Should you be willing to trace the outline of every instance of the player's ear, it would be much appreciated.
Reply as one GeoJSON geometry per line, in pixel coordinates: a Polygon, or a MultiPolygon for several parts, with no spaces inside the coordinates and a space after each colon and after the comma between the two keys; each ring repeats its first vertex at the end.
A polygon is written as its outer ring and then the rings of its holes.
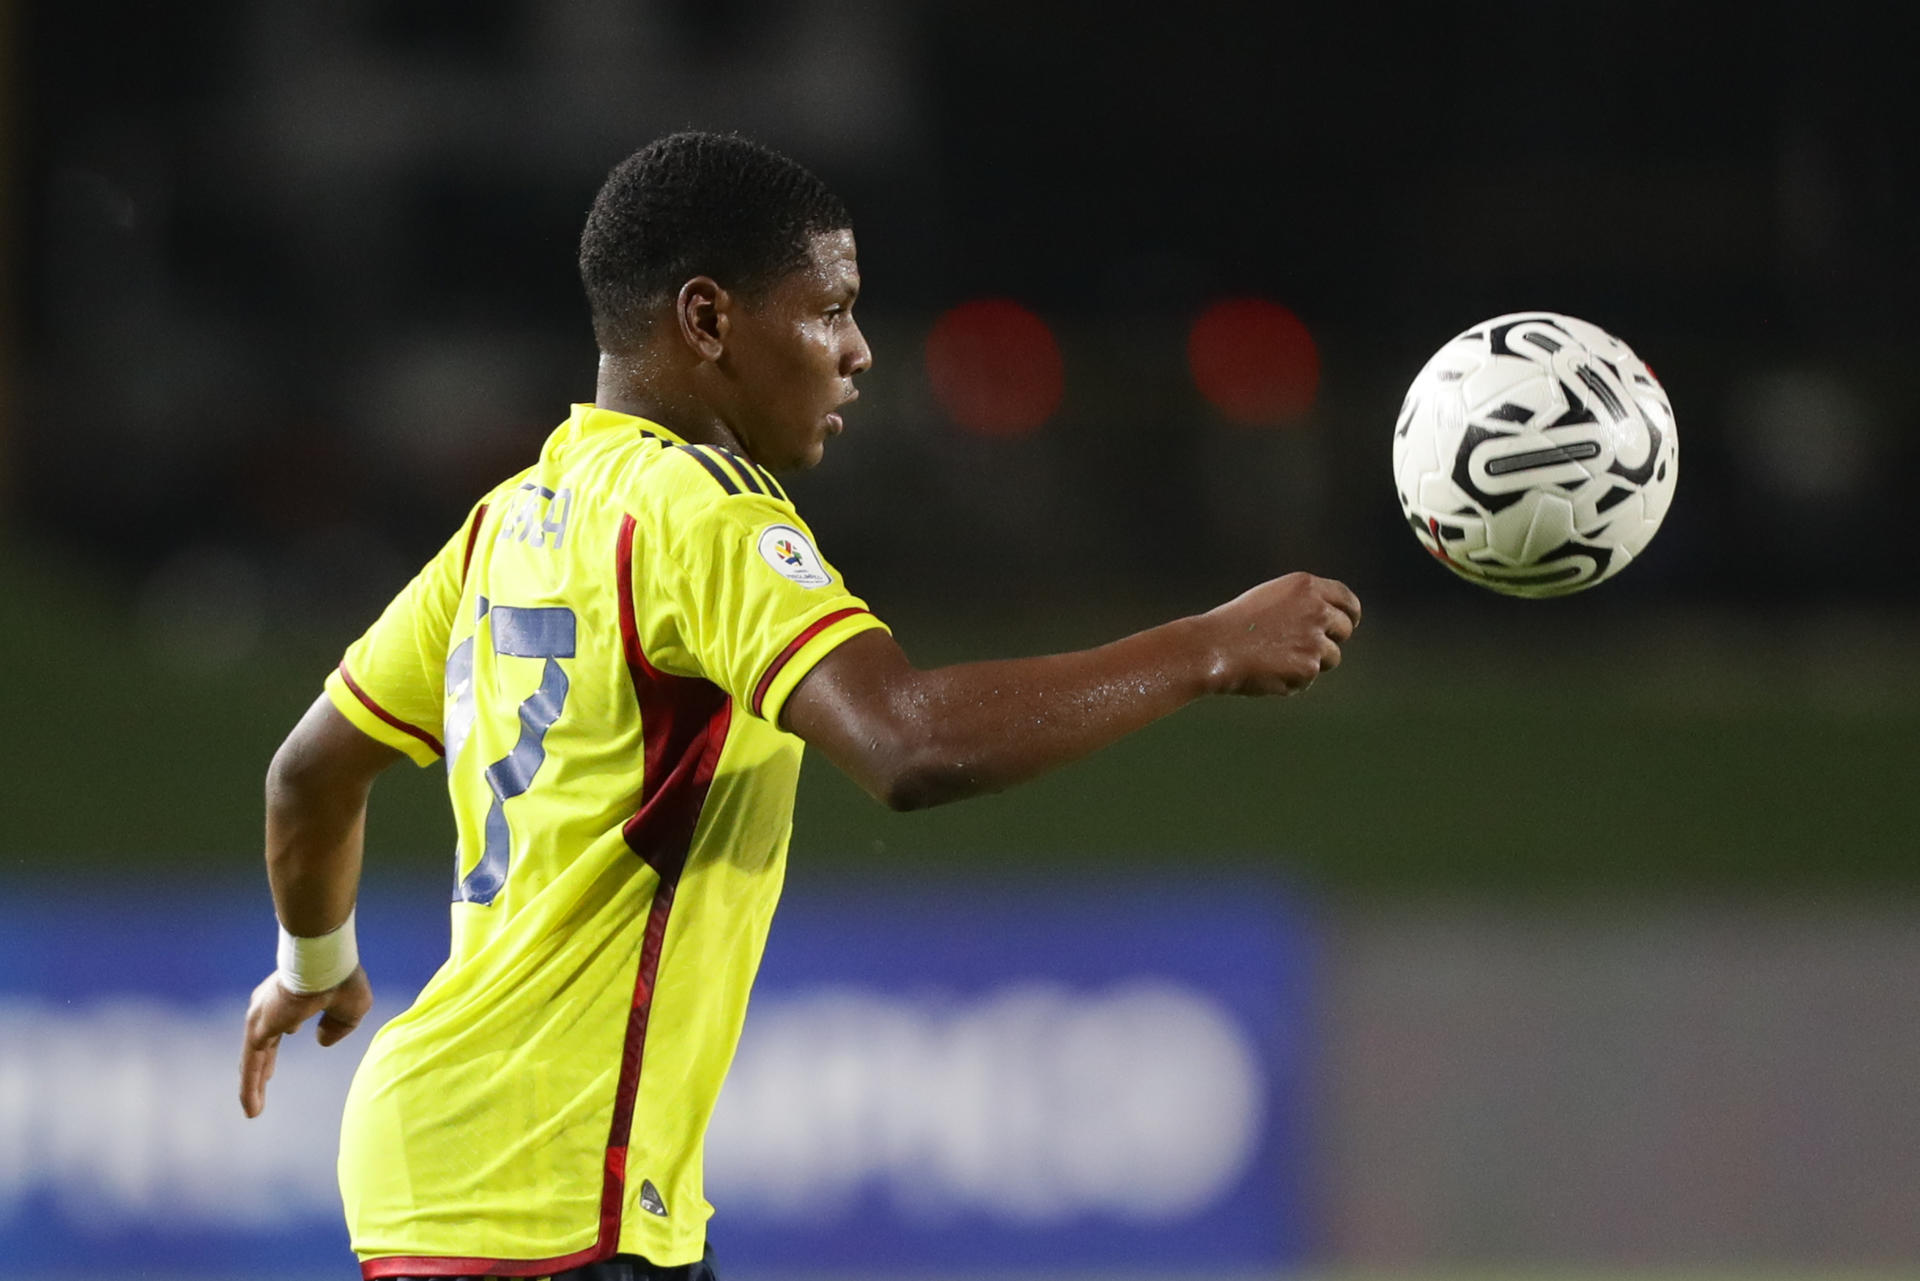
{"type": "Polygon", "coordinates": [[[731,301],[729,293],[709,276],[695,276],[683,284],[676,298],[675,316],[682,339],[704,362],[718,360],[723,351],[729,327],[728,309],[731,301]]]}

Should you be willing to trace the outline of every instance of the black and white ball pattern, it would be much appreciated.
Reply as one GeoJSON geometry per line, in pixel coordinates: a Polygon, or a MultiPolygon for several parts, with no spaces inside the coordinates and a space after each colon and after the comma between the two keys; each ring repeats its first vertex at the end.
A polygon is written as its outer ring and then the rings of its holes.
{"type": "Polygon", "coordinates": [[[1677,433],[1671,404],[1655,376],[1627,345],[1593,324],[1555,313],[1531,312],[1499,316],[1459,334],[1434,355],[1411,384],[1396,425],[1393,446],[1394,478],[1405,517],[1424,549],[1456,573],[1489,589],[1525,597],[1559,596],[1588,588],[1616,574],[1644,551],[1670,507],[1678,475],[1677,433]]]}

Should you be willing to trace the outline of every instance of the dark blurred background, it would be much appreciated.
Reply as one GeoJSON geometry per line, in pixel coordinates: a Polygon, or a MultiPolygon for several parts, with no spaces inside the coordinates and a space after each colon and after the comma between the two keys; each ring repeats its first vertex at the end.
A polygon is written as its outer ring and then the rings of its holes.
{"type": "MultiPolygon", "coordinates": [[[[1812,1148],[1703,1140],[1699,1162],[1620,1159],[1634,1187],[1735,1186],[1774,1157],[1805,1169],[1749,1204],[1803,1209],[1673,1225],[1654,1193],[1630,1238],[1560,1233],[1546,1187],[1597,1205],[1618,1185],[1554,1181],[1515,1157],[1513,1197],[1427,1220],[1405,1206],[1488,1187],[1469,1154],[1521,1114],[1494,1099],[1434,1122],[1393,1219],[1380,1183],[1333,1181],[1329,1257],[1899,1261],[1920,1257],[1914,1038],[1898,1016],[1919,975],[1920,579],[1905,558],[1920,390],[1912,56],[1875,5],[1786,3],[1424,6],[529,0],[1,4],[0,689],[0,864],[29,880],[257,884],[260,776],[334,659],[496,478],[519,467],[593,385],[594,350],[573,267],[579,222],[606,169],[650,138],[683,126],[743,130],[816,168],[853,207],[875,369],[824,465],[790,486],[828,554],[924,662],[1084,645],[1214,603],[1265,576],[1304,567],[1349,581],[1368,609],[1345,666],[1298,701],[1197,706],[1102,756],[1014,794],[930,814],[891,816],[815,762],[802,784],[794,883],[1260,876],[1298,888],[1335,913],[1331,1052],[1354,1116],[1333,1156],[1409,1142],[1380,1128],[1412,1094],[1367,1074],[1418,1044],[1472,1087],[1501,1042],[1475,1021],[1529,1009],[1581,1046],[1580,1000],[1694,992],[1621,1034],[1649,1047],[1686,1029],[1728,984],[1799,992],[1632,1116],[1646,1142],[1719,1097],[1705,1082],[1762,1046],[1797,1047],[1751,1099],[1836,1092],[1859,1106],[1812,1148]],[[1404,528],[1388,476],[1389,430],[1407,384],[1437,345],[1477,320],[1523,308],[1569,312],[1621,335],[1657,370],[1676,407],[1683,461],[1675,507],[1641,562],[1582,597],[1531,603],[1481,593],[1433,566],[1404,528]],[[1836,1033],[1832,998],[1885,992],[1836,1033]],[[1406,983],[1458,979],[1430,1002],[1406,983]]],[[[435,771],[405,772],[375,800],[369,874],[439,884],[451,839],[435,771]]],[[[1531,1058],[1545,1100],[1591,1096],[1592,1077],[1531,1058]]],[[[1541,1101],[1530,1136],[1548,1154],[1569,1112],[1541,1101]]]]}
{"type": "MultiPolygon", "coordinates": [[[[73,3],[12,6],[6,143],[10,357],[4,432],[8,666],[18,708],[9,844],[28,862],[157,846],[199,857],[251,838],[255,776],[325,668],[494,478],[519,466],[592,383],[594,354],[572,264],[578,225],[605,169],[652,136],[684,125],[745,130],[818,168],[855,209],[876,365],[847,435],[795,491],[830,555],[927,661],[1103,639],[1299,566],[1349,580],[1371,611],[1349,669],[1313,696],[1346,712],[1330,727],[1292,708],[1203,709],[1137,761],[1215,753],[1176,779],[1233,770],[1249,804],[1198,821],[1142,794],[1105,762],[1079,780],[1122,801],[1064,813],[1076,783],[903,827],[824,783],[822,858],[905,833],[947,848],[1208,848],[1280,847],[1338,881],[1450,879],[1394,829],[1397,793],[1446,813],[1506,884],[1588,878],[1594,867],[1737,884],[1749,869],[1798,880],[1912,880],[1904,842],[1914,665],[1902,487],[1916,465],[1910,85],[1901,48],[1850,6],[1496,5],[1369,15],[1345,6],[776,3],[73,3]],[[1435,569],[1401,528],[1387,475],[1389,423],[1410,377],[1443,339],[1490,314],[1541,307],[1590,318],[1631,341],[1669,388],[1684,438],[1679,501],[1648,555],[1600,592],[1547,605],[1494,599],[1435,569]],[[1210,313],[1238,341],[1201,381],[1188,342],[1210,313]],[[1303,770],[1308,823],[1283,782],[1303,770]]],[[[429,788],[391,818],[406,839],[440,838],[429,788]]]]}
{"type": "Polygon", "coordinates": [[[385,598],[370,563],[410,564],[591,385],[592,353],[571,260],[581,214],[607,168],[647,138],[680,125],[741,129],[802,157],[845,193],[857,215],[878,357],[873,393],[810,504],[864,584],[897,608],[929,594],[918,530],[964,529],[975,573],[1034,602],[1087,597],[1121,582],[1176,595],[1304,559],[1351,577],[1385,601],[1447,601],[1459,589],[1414,558],[1381,508],[1382,423],[1430,348],[1484,314],[1537,307],[1591,317],[1634,342],[1671,385],[1686,433],[1687,490],[1658,553],[1601,607],[1608,614],[1668,602],[1777,606],[1910,603],[1920,576],[1892,572],[1896,480],[1915,460],[1900,406],[1912,402],[1910,169],[1900,144],[1913,120],[1902,49],[1834,8],[1625,5],[1547,19],[1536,4],[1422,10],[1371,22],[1343,6],[1133,6],[700,3],[135,4],[25,5],[16,19],[13,238],[21,381],[12,440],[16,525],[72,546],[134,589],[222,567],[281,585],[266,616],[304,623],[385,598]],[[926,405],[921,348],[935,316],[981,295],[1016,299],[1045,319],[1065,351],[1065,399],[1039,429],[996,452],[926,405]],[[1227,431],[1187,376],[1187,328],[1211,301],[1249,295],[1274,299],[1302,318],[1324,364],[1309,410],[1264,437],[1227,431]],[[1124,536],[1124,568],[1098,562],[1124,536]]]}

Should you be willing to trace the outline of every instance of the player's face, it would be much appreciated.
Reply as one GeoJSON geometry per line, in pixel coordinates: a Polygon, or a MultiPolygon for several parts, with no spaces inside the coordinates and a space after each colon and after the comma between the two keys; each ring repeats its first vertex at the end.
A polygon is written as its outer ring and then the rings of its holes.
{"type": "Polygon", "coordinates": [[[857,396],[852,377],[871,365],[871,352],[852,315],[860,283],[853,232],[842,230],[814,236],[807,262],[777,282],[755,303],[740,302],[733,310],[724,357],[739,393],[728,423],[752,459],[775,471],[805,469],[820,462],[826,439],[844,429],[839,409],[857,396]]]}

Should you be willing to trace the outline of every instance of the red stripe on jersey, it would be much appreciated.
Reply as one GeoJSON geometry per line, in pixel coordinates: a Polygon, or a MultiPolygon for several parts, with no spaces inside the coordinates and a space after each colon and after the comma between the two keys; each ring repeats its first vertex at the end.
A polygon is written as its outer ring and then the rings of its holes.
{"type": "Polygon", "coordinates": [[[723,690],[701,679],[667,676],[634,681],[640,699],[644,741],[644,774],[640,807],[622,828],[628,845],[666,879],[677,878],[691,848],[695,829],[731,723],[732,702],[723,690]]]}
{"type": "Polygon", "coordinates": [[[343,682],[365,707],[383,722],[412,736],[425,744],[438,755],[444,755],[444,748],[440,740],[428,732],[406,722],[395,716],[382,707],[365,692],[354,679],[343,662],[339,665],[338,670],[343,682]]]}
{"type": "Polygon", "coordinates": [[[869,612],[857,607],[848,607],[829,614],[812,624],[790,642],[772,662],[756,686],[750,702],[754,715],[761,715],[765,698],[777,676],[806,643],[830,625],[852,615],[869,612]]]}
{"type": "Polygon", "coordinates": [[[626,515],[622,519],[617,541],[617,593],[623,653],[630,671],[642,673],[650,679],[662,676],[645,657],[638,638],[632,579],[633,549],[637,526],[634,517],[626,515]]]}
{"type": "Polygon", "coordinates": [[[731,724],[732,700],[723,689],[704,679],[665,674],[647,660],[640,644],[634,598],[633,564],[636,521],[624,516],[617,542],[616,569],[622,643],[642,720],[643,772],[639,809],[622,828],[626,841],[659,875],[638,964],[607,1150],[601,1214],[601,1239],[611,1249],[618,1240],[623,1209],[627,1150],[640,1080],[652,999],[671,906],[731,724]]]}
{"type": "Polygon", "coordinates": [[[645,930],[625,1039],[605,1162],[598,1243],[611,1255],[617,1248],[624,1205],[627,1154],[644,1055],[653,991],[668,921],[678,881],[662,878],[656,887],[645,930]]]}
{"type": "Polygon", "coordinates": [[[540,1277],[603,1260],[615,1252],[607,1242],[597,1241],[593,1247],[567,1255],[537,1260],[503,1260],[474,1257],[426,1256],[387,1256],[361,1262],[360,1269],[364,1281],[400,1277],[540,1277]]]}
{"type": "Polygon", "coordinates": [[[489,504],[481,503],[477,509],[471,524],[463,556],[461,576],[463,585],[470,565],[480,528],[488,512],[489,504]]]}
{"type": "Polygon", "coordinates": [[[631,516],[623,518],[617,550],[618,590],[623,648],[641,714],[644,745],[644,770],[639,808],[622,829],[628,845],[668,880],[677,877],[690,849],[696,825],[730,725],[732,704],[726,692],[708,680],[663,673],[647,660],[640,645],[633,596],[633,548],[636,523],[631,516]]]}

